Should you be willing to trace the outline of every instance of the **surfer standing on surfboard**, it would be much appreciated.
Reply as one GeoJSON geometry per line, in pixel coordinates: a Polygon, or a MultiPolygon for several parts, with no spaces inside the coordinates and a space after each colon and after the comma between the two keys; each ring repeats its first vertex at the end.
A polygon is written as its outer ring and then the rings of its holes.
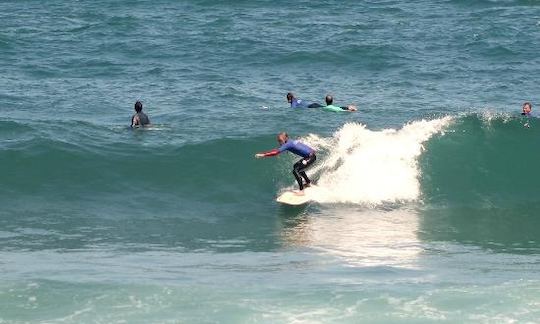
{"type": "Polygon", "coordinates": [[[298,183],[300,191],[296,192],[297,195],[304,195],[304,187],[310,187],[311,181],[307,176],[305,170],[315,162],[316,158],[314,149],[297,140],[290,140],[288,134],[284,132],[277,134],[277,140],[280,146],[279,148],[266,152],[258,153],[254,156],[257,158],[268,157],[277,155],[285,151],[289,151],[302,157],[302,159],[295,163],[293,167],[293,172],[292,172],[298,183]],[[302,178],[307,182],[304,185],[302,178]]]}

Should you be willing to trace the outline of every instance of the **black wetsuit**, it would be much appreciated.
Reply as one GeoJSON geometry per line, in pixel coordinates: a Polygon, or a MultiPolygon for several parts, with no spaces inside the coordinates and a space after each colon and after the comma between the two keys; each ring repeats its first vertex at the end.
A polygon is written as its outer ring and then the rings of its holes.
{"type": "Polygon", "coordinates": [[[143,126],[151,123],[148,117],[145,113],[141,112],[139,112],[132,116],[132,127],[135,126],[143,126]],[[139,122],[138,124],[134,124],[134,120],[137,115],[139,118],[139,122]]]}
{"type": "Polygon", "coordinates": [[[310,155],[305,158],[303,158],[294,164],[293,169],[293,174],[296,179],[299,186],[300,190],[304,190],[304,185],[302,181],[302,178],[304,178],[306,182],[307,185],[310,185],[311,181],[310,180],[305,172],[306,169],[313,164],[316,160],[316,156],[314,152],[313,151],[310,155]]]}

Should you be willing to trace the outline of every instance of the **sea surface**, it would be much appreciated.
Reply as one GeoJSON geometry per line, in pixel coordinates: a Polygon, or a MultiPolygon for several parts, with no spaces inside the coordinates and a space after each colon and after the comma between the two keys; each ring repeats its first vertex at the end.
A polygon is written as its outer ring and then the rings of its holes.
{"type": "Polygon", "coordinates": [[[534,113],[540,110],[540,2],[535,0],[300,1],[120,0],[108,1],[0,0],[0,323],[540,323],[540,120],[520,116],[522,102],[532,101],[534,113]],[[253,154],[277,147],[275,135],[283,130],[317,149],[318,161],[308,173],[318,184],[311,203],[296,208],[275,203],[277,194],[296,186],[290,170],[297,157],[288,154],[257,160],[253,154]],[[311,102],[322,102],[325,94],[333,94],[336,104],[356,104],[358,113],[329,113],[317,109],[291,110],[285,99],[287,91],[311,102]],[[154,126],[144,129],[129,128],[134,101],[141,100],[154,126]]]}

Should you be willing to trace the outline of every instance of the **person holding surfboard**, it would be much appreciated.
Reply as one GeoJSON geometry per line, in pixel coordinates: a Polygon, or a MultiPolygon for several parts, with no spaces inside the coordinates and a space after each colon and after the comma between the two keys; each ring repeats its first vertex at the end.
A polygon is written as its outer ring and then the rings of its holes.
{"type": "Polygon", "coordinates": [[[280,146],[281,147],[266,152],[258,153],[254,156],[257,158],[268,157],[277,155],[285,151],[289,151],[303,158],[294,164],[292,172],[299,185],[299,191],[295,193],[298,195],[304,195],[304,188],[310,186],[311,182],[306,173],[305,170],[313,164],[316,160],[315,150],[298,140],[290,140],[288,134],[284,132],[282,132],[277,135],[277,140],[280,146]],[[305,185],[303,181],[303,180],[305,180],[305,185]]]}
{"type": "Polygon", "coordinates": [[[131,121],[131,127],[138,126],[144,126],[150,124],[150,120],[146,114],[142,112],[143,106],[141,102],[137,101],[134,106],[135,111],[136,113],[132,116],[131,121]]]}

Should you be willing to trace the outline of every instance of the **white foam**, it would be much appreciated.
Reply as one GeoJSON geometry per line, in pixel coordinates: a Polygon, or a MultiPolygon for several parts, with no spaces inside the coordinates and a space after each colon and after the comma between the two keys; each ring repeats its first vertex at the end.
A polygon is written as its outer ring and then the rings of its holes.
{"type": "Polygon", "coordinates": [[[310,193],[314,200],[323,203],[337,203],[380,204],[386,202],[398,202],[413,201],[419,198],[420,192],[418,158],[423,150],[423,143],[435,134],[442,132],[452,120],[451,116],[428,121],[424,120],[409,123],[399,130],[391,129],[386,129],[379,131],[371,131],[361,124],[353,123],[346,124],[329,138],[322,138],[316,135],[311,135],[303,139],[318,151],[327,151],[323,160],[320,153],[316,165],[309,173],[317,173],[319,177],[317,189],[310,193]]]}

